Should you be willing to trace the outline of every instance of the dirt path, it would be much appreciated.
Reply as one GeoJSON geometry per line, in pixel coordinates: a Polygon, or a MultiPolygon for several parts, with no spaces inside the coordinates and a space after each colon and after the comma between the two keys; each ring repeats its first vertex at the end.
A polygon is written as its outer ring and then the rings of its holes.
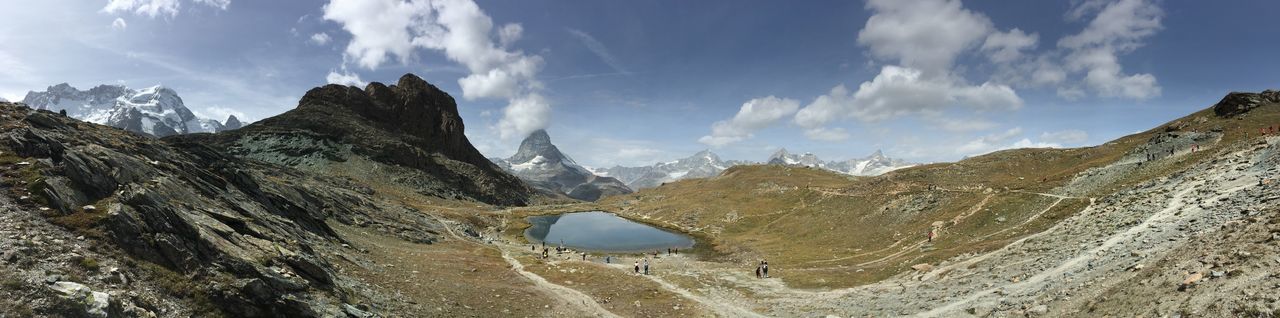
{"type": "Polygon", "coordinates": [[[511,256],[507,250],[500,248],[504,260],[511,265],[512,270],[523,276],[531,281],[537,286],[552,293],[558,297],[572,304],[580,304],[584,312],[592,313],[596,317],[621,317],[604,308],[591,297],[577,290],[553,283],[538,275],[525,270],[523,264],[511,256]]]}
{"type": "Polygon", "coordinates": [[[698,295],[686,289],[682,288],[653,275],[644,275],[643,277],[647,278],[657,283],[666,289],[688,299],[701,304],[713,310],[718,316],[725,317],[767,317],[753,311],[724,302],[714,301],[698,295]]]}

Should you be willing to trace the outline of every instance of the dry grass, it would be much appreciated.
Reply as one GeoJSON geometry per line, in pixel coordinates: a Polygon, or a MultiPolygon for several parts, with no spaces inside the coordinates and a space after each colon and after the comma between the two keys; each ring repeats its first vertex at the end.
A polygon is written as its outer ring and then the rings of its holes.
{"type": "MultiPolygon", "coordinates": [[[[1165,125],[1094,147],[1070,149],[1019,149],[1002,151],[956,162],[925,165],[896,171],[877,177],[850,177],[817,169],[775,166],[735,166],[716,178],[679,181],[629,195],[612,197],[598,203],[517,213],[534,214],[572,210],[598,209],[615,212],[634,220],[674,228],[704,236],[718,252],[730,254],[729,259],[746,265],[759,258],[768,259],[787,283],[799,287],[837,287],[869,283],[903,272],[916,263],[934,263],[961,254],[989,251],[1024,236],[1039,232],[1087,207],[1088,199],[1065,199],[1055,205],[1056,198],[1034,194],[1063,186],[1084,170],[1113,163],[1154,136],[1165,133],[1165,125]],[[925,244],[925,234],[936,221],[944,224],[938,240],[925,244]],[[972,209],[989,196],[979,211],[972,209]],[[959,224],[951,221],[965,215],[959,224]]],[[[1279,107],[1263,107],[1236,119],[1215,118],[1210,109],[1183,118],[1183,131],[1207,131],[1218,129],[1223,132],[1222,145],[1257,136],[1257,127],[1280,123],[1279,107]]],[[[1213,151],[1202,151],[1157,164],[1136,167],[1109,186],[1092,191],[1088,196],[1097,196],[1180,171],[1197,162],[1214,158],[1213,151]]]]}

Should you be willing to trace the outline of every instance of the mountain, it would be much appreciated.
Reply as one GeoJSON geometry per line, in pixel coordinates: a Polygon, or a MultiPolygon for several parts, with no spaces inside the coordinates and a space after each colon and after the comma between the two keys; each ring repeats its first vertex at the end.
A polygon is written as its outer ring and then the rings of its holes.
{"type": "Polygon", "coordinates": [[[715,177],[730,166],[747,163],[740,161],[724,161],[715,154],[708,150],[703,150],[689,157],[667,162],[661,162],[650,166],[634,167],[615,166],[611,168],[596,170],[601,175],[613,177],[625,183],[632,189],[639,189],[656,187],[668,182],[685,179],[715,177]]]}
{"type": "Polygon", "coordinates": [[[100,85],[85,91],[80,90],[65,83],[48,87],[44,92],[29,91],[22,102],[32,107],[57,112],[65,110],[68,116],[89,122],[111,126],[134,132],[147,134],[159,137],[180,134],[207,132],[216,132],[224,130],[224,125],[215,120],[196,117],[186,106],[174,90],[159,85],[138,90],[130,89],[121,85],[100,85]]]}
{"type": "Polygon", "coordinates": [[[229,115],[227,119],[224,122],[223,126],[224,130],[232,130],[241,128],[243,125],[238,118],[233,115],[229,115]]]}
{"type": "Polygon", "coordinates": [[[889,158],[879,150],[864,158],[841,161],[824,161],[811,153],[791,154],[784,148],[774,153],[766,162],[766,164],[796,166],[804,166],[825,169],[855,176],[870,176],[879,175],[891,171],[917,165],[900,159],[889,158]]]}
{"type": "Polygon", "coordinates": [[[290,167],[319,174],[334,174],[378,185],[387,184],[410,187],[419,193],[450,199],[474,200],[496,205],[527,205],[535,193],[519,179],[496,166],[477,151],[464,134],[464,126],[455,101],[450,95],[412,74],[406,74],[394,85],[372,82],[362,89],[353,86],[329,85],[311,89],[302,97],[297,108],[243,127],[214,134],[179,135],[165,138],[209,145],[236,156],[290,167]]]}
{"type": "MultiPolygon", "coordinates": [[[[732,166],[757,164],[749,161],[723,160],[709,150],[703,150],[689,157],[667,162],[661,162],[650,166],[630,167],[617,166],[593,171],[600,175],[617,178],[633,189],[653,188],[669,182],[687,179],[715,177],[732,166]]],[[[813,153],[792,154],[784,148],[777,151],[766,160],[764,164],[815,167],[857,176],[869,176],[882,174],[886,172],[916,165],[899,159],[888,158],[878,150],[873,154],[865,158],[842,161],[823,161],[813,153]]]]}
{"type": "Polygon", "coordinates": [[[575,199],[593,201],[605,196],[630,193],[632,189],[617,179],[598,175],[578,164],[558,149],[551,141],[549,136],[545,130],[537,130],[523,140],[517,152],[508,159],[490,159],[504,169],[525,180],[535,187],[552,194],[562,194],[575,199]]]}
{"type": "Polygon", "coordinates": [[[858,159],[852,159],[844,161],[835,161],[826,163],[827,169],[851,175],[862,176],[871,176],[878,175],[895,170],[914,166],[918,165],[899,159],[886,157],[879,149],[872,154],[864,158],[858,159]]]}
{"type": "Polygon", "coordinates": [[[790,154],[785,148],[781,148],[769,157],[765,162],[767,164],[790,165],[804,166],[821,168],[825,168],[826,163],[822,161],[815,155],[811,153],[798,154],[790,154]]]}

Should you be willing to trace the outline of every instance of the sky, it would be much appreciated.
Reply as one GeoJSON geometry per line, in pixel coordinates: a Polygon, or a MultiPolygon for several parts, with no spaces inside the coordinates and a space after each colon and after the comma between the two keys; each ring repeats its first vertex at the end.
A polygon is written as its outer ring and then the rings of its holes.
{"type": "Polygon", "coordinates": [[[221,120],[230,114],[251,122],[291,110],[308,89],[330,83],[361,86],[372,81],[391,83],[407,72],[416,74],[456,97],[471,141],[488,157],[509,157],[528,132],[545,127],[556,144],[581,164],[594,167],[645,165],[682,158],[707,148],[727,159],[762,161],[781,147],[795,153],[811,152],[826,160],[861,158],[879,149],[889,156],[916,162],[950,161],[1008,148],[1089,146],[1148,129],[1212,105],[1228,92],[1280,88],[1278,47],[1280,1],[1107,0],[1041,1],[918,0],[914,1],[621,1],[323,0],[299,1],[193,0],[0,0],[6,21],[0,29],[0,97],[19,102],[27,92],[66,82],[84,90],[103,83],[140,88],[159,84],[175,89],[196,114],[221,120]]]}

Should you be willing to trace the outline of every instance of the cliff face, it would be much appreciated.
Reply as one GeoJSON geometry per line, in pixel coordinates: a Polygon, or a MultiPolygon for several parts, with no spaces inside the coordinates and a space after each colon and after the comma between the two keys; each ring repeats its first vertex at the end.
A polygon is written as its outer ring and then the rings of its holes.
{"type": "Polygon", "coordinates": [[[212,145],[234,155],[276,163],[316,172],[326,172],[331,164],[365,159],[382,165],[408,168],[407,175],[396,182],[408,183],[425,193],[447,198],[470,199],[497,205],[523,205],[528,203],[534,192],[519,179],[505,172],[484,157],[469,141],[464,133],[465,128],[453,97],[410,73],[393,85],[372,82],[363,89],[351,86],[329,85],[312,89],[301,99],[297,108],[238,129],[213,135],[177,136],[171,139],[212,145]]]}

